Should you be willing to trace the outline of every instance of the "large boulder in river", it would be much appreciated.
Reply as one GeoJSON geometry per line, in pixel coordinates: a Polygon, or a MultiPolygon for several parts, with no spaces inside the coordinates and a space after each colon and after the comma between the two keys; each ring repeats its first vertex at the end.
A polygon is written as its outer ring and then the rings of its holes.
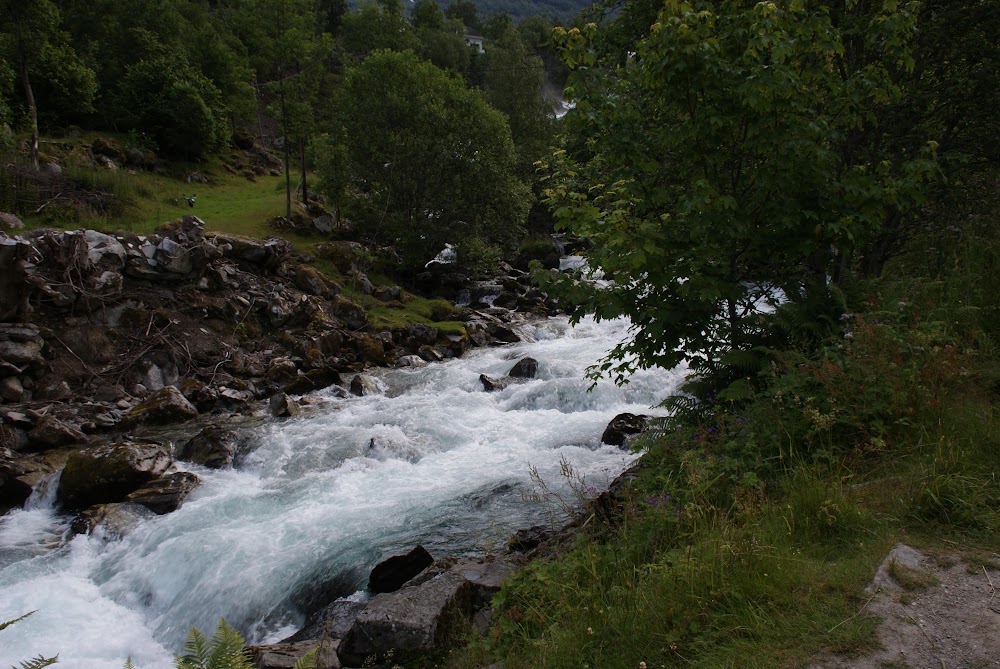
{"type": "Polygon", "coordinates": [[[508,377],[534,379],[537,372],[538,362],[534,358],[526,357],[517,362],[514,366],[508,373],[508,377]]]}
{"type": "Polygon", "coordinates": [[[434,562],[433,557],[423,547],[418,545],[408,553],[391,557],[379,563],[372,571],[369,578],[368,590],[374,593],[385,593],[394,592],[434,562]]]}
{"type": "Polygon", "coordinates": [[[160,425],[183,421],[198,415],[198,411],[185,397],[177,387],[167,386],[155,392],[129,412],[127,417],[130,422],[160,425]]]}
{"type": "Polygon", "coordinates": [[[126,500],[144,506],[156,514],[161,515],[175,511],[195,488],[201,483],[201,479],[193,473],[184,471],[171,473],[149,482],[128,495],[126,500]]]}
{"type": "Polygon", "coordinates": [[[78,451],[69,456],[60,479],[57,496],[61,505],[68,509],[81,509],[97,504],[124,501],[127,496],[148,482],[163,475],[172,464],[169,449],[159,444],[128,441],[93,447],[78,451]]]}
{"type": "Polygon", "coordinates": [[[618,415],[611,421],[602,435],[602,442],[607,444],[619,446],[625,446],[628,436],[640,433],[645,429],[651,416],[627,413],[623,413],[618,415]]]}
{"type": "Polygon", "coordinates": [[[231,465],[242,442],[240,436],[234,431],[226,428],[215,426],[210,426],[205,428],[182,446],[177,456],[179,459],[215,469],[223,468],[231,465]]]}
{"type": "Polygon", "coordinates": [[[464,634],[467,627],[466,619],[472,611],[473,589],[470,583],[459,574],[447,570],[417,587],[406,587],[395,592],[376,595],[357,619],[343,642],[339,654],[342,661],[359,667],[371,656],[380,661],[392,650],[395,662],[403,662],[415,655],[424,655],[440,649],[464,634]]]}

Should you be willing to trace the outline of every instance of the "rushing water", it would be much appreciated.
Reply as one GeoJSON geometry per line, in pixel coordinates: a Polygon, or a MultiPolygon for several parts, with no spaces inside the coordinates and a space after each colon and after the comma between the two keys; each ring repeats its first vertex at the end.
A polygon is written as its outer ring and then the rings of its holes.
{"type": "Polygon", "coordinates": [[[294,604],[296,591],[353,568],[355,584],[363,586],[367,572],[379,559],[421,543],[435,556],[478,553],[500,547],[513,530],[550,520],[555,508],[524,499],[532,491],[531,468],[570,500],[572,493],[559,473],[563,458],[592,485],[605,488],[633,456],[599,442],[606,423],[620,411],[646,412],[676,386],[681,372],[653,370],[636,374],[625,388],[603,383],[588,394],[584,370],[626,334],[625,324],[587,322],[570,329],[563,318],[525,326],[528,343],[471,352],[464,358],[419,369],[400,369],[377,374],[382,394],[333,401],[303,415],[257,429],[253,437],[258,446],[238,469],[217,471],[192,468],[204,481],[178,511],[146,521],[122,541],[108,542],[97,536],[78,536],[66,541],[67,519],[53,508],[51,496],[39,495],[27,507],[0,518],[0,622],[37,609],[32,617],[0,632],[0,667],[40,654],[60,654],[60,665],[81,669],[120,667],[129,655],[141,669],[168,669],[191,624],[210,632],[222,614],[252,641],[275,641],[293,632],[303,619],[294,604]],[[478,375],[503,376],[518,358],[530,355],[539,361],[538,377],[491,394],[483,391],[478,375]]]}

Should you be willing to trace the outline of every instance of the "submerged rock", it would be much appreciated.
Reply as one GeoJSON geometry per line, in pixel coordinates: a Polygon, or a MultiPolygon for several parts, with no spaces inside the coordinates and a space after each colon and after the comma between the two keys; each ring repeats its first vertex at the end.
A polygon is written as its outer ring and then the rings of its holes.
{"type": "Polygon", "coordinates": [[[526,357],[517,362],[514,366],[508,373],[508,377],[530,379],[534,378],[537,372],[538,362],[534,358],[526,357]]]}
{"type": "Polygon", "coordinates": [[[241,443],[241,439],[235,431],[217,426],[210,426],[205,428],[182,446],[177,455],[179,459],[201,465],[209,468],[218,469],[230,466],[233,462],[237,451],[241,443]]]}
{"type": "Polygon", "coordinates": [[[132,502],[122,502],[96,505],[89,507],[80,513],[71,523],[71,530],[78,534],[92,534],[99,526],[107,539],[121,539],[142,522],[156,515],[153,511],[143,505],[132,502]]]}

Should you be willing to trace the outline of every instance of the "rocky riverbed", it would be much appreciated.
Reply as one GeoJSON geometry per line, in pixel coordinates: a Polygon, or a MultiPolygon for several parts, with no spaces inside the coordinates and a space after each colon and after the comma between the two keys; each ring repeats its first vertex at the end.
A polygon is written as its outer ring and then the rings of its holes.
{"type": "MultiPolygon", "coordinates": [[[[186,217],[148,235],[42,230],[18,236],[1,236],[0,349],[0,506],[17,509],[33,499],[48,499],[63,514],[71,514],[67,533],[98,533],[102,540],[118,540],[158,516],[175,512],[210,471],[229,469],[261,445],[246,436],[276,418],[321,411],[332,401],[382,392],[373,368],[412,369],[458,357],[476,347],[516,343],[526,318],[548,315],[553,306],[530,287],[526,274],[507,267],[496,281],[470,285],[446,266],[432,267],[419,279],[425,288],[456,298],[463,307],[442,303],[438,320],[463,323],[445,332],[420,321],[390,330],[373,327],[364,308],[281,239],[261,241],[206,232],[198,218],[186,217]]],[[[506,557],[450,557],[420,567],[418,579],[391,589],[373,589],[371,601],[343,600],[358,584],[358,577],[335,588],[306,586],[308,604],[294,603],[305,618],[301,631],[282,644],[257,649],[260,667],[291,666],[297,656],[315,646],[329,668],[393,651],[426,653],[441,645],[454,621],[471,620],[483,628],[489,620],[481,610],[504,576],[518,563],[517,553],[537,548],[548,530],[520,532],[506,557]]],[[[350,283],[349,294],[371,293],[384,305],[403,307],[410,294],[396,286],[373,287],[364,274],[363,250],[349,242],[328,242],[316,248],[350,283]]],[[[528,388],[541,363],[524,357],[481,372],[476,389],[502,403],[528,388]]],[[[398,458],[399,437],[379,426],[363,454],[369,458],[398,458]]],[[[613,422],[603,441],[617,444],[642,427],[643,416],[628,416],[613,422]]],[[[542,360],[543,375],[567,373],[542,360]]],[[[507,496],[515,489],[504,483],[490,489],[507,496]]]]}

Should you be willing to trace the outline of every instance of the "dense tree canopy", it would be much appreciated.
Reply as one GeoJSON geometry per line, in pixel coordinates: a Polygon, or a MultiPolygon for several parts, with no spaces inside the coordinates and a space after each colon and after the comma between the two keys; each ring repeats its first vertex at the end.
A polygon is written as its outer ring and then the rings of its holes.
{"type": "Polygon", "coordinates": [[[462,82],[412,54],[377,51],[346,75],[339,107],[349,186],[359,197],[352,213],[357,223],[372,239],[399,245],[407,265],[415,268],[433,257],[445,243],[473,245],[474,241],[505,248],[516,242],[529,203],[527,187],[515,176],[516,152],[504,116],[487,105],[478,93],[465,87],[462,82]]]}
{"type": "Polygon", "coordinates": [[[852,254],[879,233],[888,218],[920,201],[922,181],[933,171],[933,144],[915,144],[893,156],[851,144],[867,137],[883,109],[900,99],[899,81],[912,64],[909,48],[916,20],[917,4],[855,5],[838,13],[806,2],[687,2],[669,0],[643,38],[624,53],[606,49],[596,25],[559,33],[565,59],[574,70],[568,91],[577,107],[569,116],[570,143],[553,160],[547,196],[563,226],[595,242],[588,262],[616,280],[611,289],[600,291],[572,278],[557,277],[553,286],[582,304],[575,316],[591,313],[600,318],[629,316],[634,336],[616,349],[602,368],[624,375],[637,366],[671,366],[685,359],[702,368],[714,368],[726,353],[753,347],[760,305],[782,290],[787,297],[826,294],[829,279],[850,263],[852,254]],[[850,50],[853,39],[864,41],[864,58],[850,50]]]}

